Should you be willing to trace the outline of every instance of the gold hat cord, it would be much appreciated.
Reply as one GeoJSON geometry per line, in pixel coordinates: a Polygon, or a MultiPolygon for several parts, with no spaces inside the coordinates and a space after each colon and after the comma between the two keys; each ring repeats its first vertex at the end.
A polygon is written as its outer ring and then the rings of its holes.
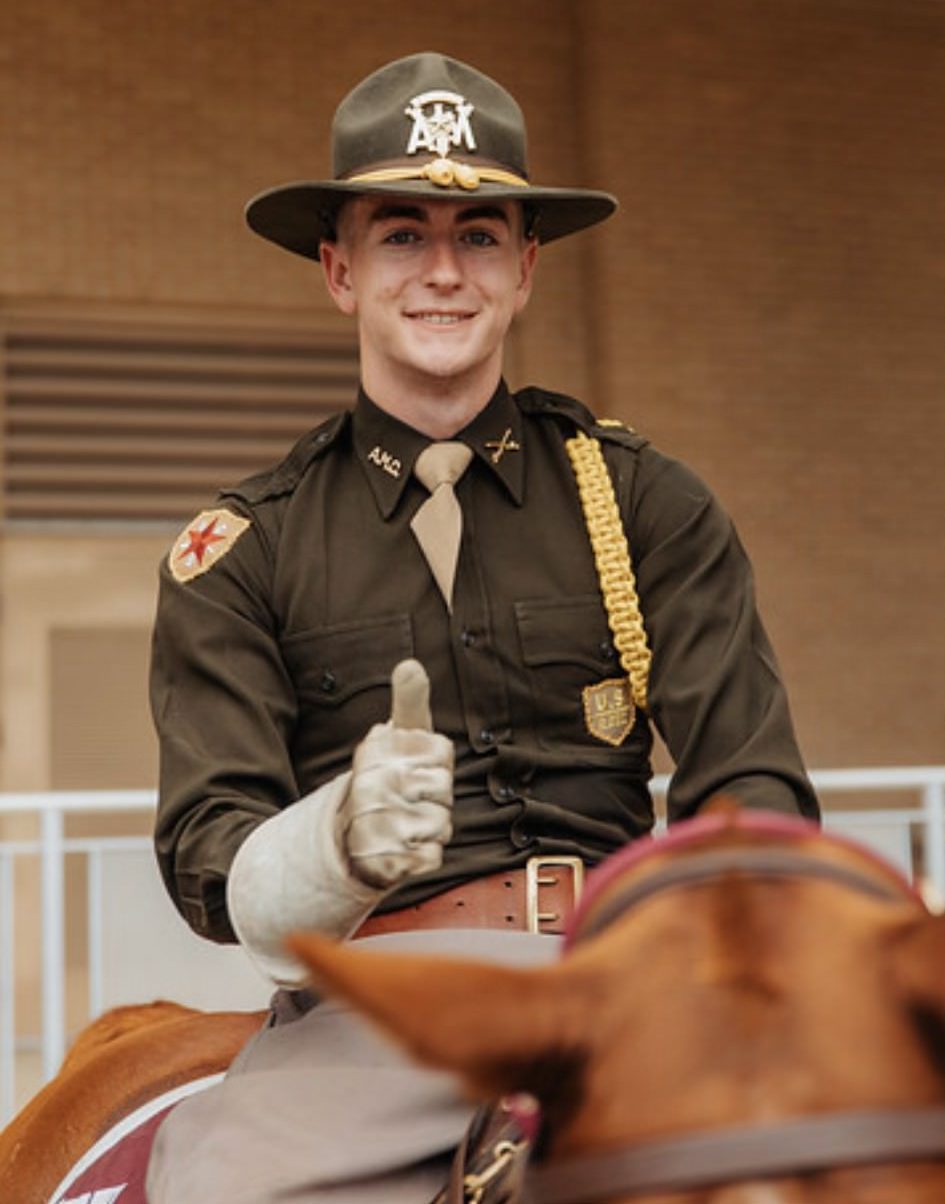
{"type": "Polygon", "coordinates": [[[428,163],[400,167],[382,168],[357,174],[345,178],[345,183],[391,183],[415,180],[427,180],[441,188],[458,187],[463,190],[474,191],[484,182],[501,184],[528,189],[529,183],[526,179],[505,170],[483,166],[478,166],[446,158],[437,158],[428,163]]]}

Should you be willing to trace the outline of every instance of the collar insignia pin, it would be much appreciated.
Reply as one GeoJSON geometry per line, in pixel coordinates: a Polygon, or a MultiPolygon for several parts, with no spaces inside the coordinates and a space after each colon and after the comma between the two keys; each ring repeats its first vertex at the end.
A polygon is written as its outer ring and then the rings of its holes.
{"type": "Polygon", "coordinates": [[[516,451],[520,450],[520,446],[512,437],[511,427],[506,429],[500,439],[486,442],[485,448],[492,452],[491,458],[492,464],[498,464],[507,451],[516,451]]]}
{"type": "Polygon", "coordinates": [[[400,476],[402,471],[402,461],[389,452],[376,445],[368,454],[367,459],[397,480],[400,476]]]}

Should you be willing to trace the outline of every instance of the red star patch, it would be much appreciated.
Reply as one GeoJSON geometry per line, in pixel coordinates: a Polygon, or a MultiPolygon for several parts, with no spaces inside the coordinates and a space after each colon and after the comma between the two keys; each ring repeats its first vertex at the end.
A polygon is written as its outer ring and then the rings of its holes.
{"type": "Polygon", "coordinates": [[[168,558],[168,565],[174,578],[181,582],[186,582],[210,569],[223,558],[250,524],[249,520],[226,509],[217,509],[203,512],[187,525],[174,542],[168,558]]]}
{"type": "Polygon", "coordinates": [[[190,541],[178,556],[178,560],[184,560],[191,555],[196,557],[198,564],[203,565],[204,557],[213,544],[223,541],[226,537],[222,534],[217,534],[215,530],[219,519],[215,517],[203,527],[194,527],[187,530],[190,541]]]}

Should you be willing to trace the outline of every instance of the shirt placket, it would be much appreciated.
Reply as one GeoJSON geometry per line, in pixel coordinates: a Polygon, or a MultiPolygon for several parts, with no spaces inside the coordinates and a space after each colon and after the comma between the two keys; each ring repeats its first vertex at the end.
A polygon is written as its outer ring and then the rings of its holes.
{"type": "Polygon", "coordinates": [[[476,496],[478,483],[473,468],[460,483],[457,490],[464,517],[464,530],[453,594],[453,611],[450,617],[450,627],[464,724],[469,745],[476,755],[486,757],[511,740],[511,721],[507,691],[482,571],[482,558],[489,546],[477,530],[476,496]]]}

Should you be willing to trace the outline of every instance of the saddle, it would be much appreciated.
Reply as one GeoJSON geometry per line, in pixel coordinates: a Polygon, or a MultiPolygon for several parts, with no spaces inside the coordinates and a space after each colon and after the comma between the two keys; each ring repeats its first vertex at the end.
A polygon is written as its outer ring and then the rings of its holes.
{"type": "Polygon", "coordinates": [[[146,1204],[145,1180],[150,1153],[158,1128],[173,1108],[185,1098],[214,1084],[222,1078],[222,1074],[214,1074],[177,1087],[148,1102],[115,1125],[90,1148],[69,1172],[52,1195],[50,1204],[116,1204],[146,1204]]]}
{"type": "Polygon", "coordinates": [[[525,1131],[530,1127],[504,1100],[496,1104],[485,1105],[476,1111],[455,1154],[447,1183],[430,1204],[515,1204],[522,1199],[524,1174],[533,1145],[534,1135],[525,1131]]]}

